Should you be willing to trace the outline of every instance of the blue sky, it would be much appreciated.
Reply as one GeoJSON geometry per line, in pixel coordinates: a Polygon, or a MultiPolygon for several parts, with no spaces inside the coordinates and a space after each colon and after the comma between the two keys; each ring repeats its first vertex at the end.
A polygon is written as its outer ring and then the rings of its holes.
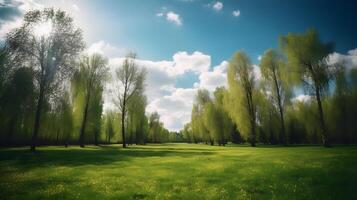
{"type": "Polygon", "coordinates": [[[340,56],[344,55],[349,56],[357,46],[357,11],[357,1],[351,0],[330,1],[324,0],[229,0],[214,1],[194,0],[159,0],[155,1],[133,0],[0,0],[0,38],[7,31],[21,23],[20,19],[27,10],[46,7],[52,7],[64,9],[73,17],[75,22],[83,31],[85,40],[89,50],[102,53],[109,58],[112,66],[120,65],[120,59],[129,51],[135,51],[144,67],[148,68],[148,112],[158,111],[165,126],[172,130],[178,130],[189,120],[191,107],[194,94],[197,88],[204,87],[213,88],[218,85],[225,85],[225,66],[235,51],[243,49],[248,53],[254,64],[259,64],[258,56],[262,54],[267,48],[278,48],[278,37],[291,32],[302,32],[312,27],[318,29],[323,40],[335,42],[335,50],[340,56]]]}

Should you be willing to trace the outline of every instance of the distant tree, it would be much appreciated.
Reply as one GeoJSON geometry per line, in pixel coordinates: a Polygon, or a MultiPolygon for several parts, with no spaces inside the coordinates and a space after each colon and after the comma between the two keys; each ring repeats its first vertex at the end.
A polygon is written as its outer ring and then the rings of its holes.
{"type": "Polygon", "coordinates": [[[117,69],[115,73],[115,91],[113,91],[114,95],[113,102],[120,111],[121,115],[122,124],[121,122],[122,130],[122,136],[123,148],[126,148],[125,131],[125,123],[127,112],[127,107],[128,103],[132,100],[133,95],[134,95],[140,90],[144,87],[144,82],[146,73],[145,69],[139,69],[139,66],[135,63],[136,55],[134,54],[129,54],[123,62],[122,66],[117,69]]]}
{"type": "Polygon", "coordinates": [[[158,141],[159,143],[160,135],[160,116],[157,112],[153,112],[155,113],[150,114],[149,119],[149,134],[151,138],[151,142],[157,143],[158,141]]]}
{"type": "Polygon", "coordinates": [[[80,51],[84,48],[84,44],[82,38],[81,30],[74,28],[73,21],[64,11],[51,9],[29,11],[24,17],[24,22],[21,27],[14,30],[7,35],[7,42],[13,56],[18,60],[22,60],[24,66],[32,67],[35,72],[38,89],[38,93],[35,118],[33,132],[31,148],[34,151],[37,144],[37,139],[39,130],[41,115],[46,99],[53,94],[64,79],[70,76],[74,69],[72,62],[80,51]]]}
{"type": "Polygon", "coordinates": [[[286,74],[286,65],[275,50],[269,49],[264,54],[261,60],[260,68],[262,76],[267,84],[272,97],[271,99],[274,105],[277,109],[279,113],[281,129],[280,133],[280,139],[282,143],[287,144],[288,142],[288,137],[286,133],[284,115],[284,110],[285,104],[289,101],[291,94],[287,83],[286,74]]]}
{"type": "Polygon", "coordinates": [[[227,76],[228,76],[229,96],[226,101],[227,102],[226,108],[230,114],[237,125],[239,129],[243,134],[248,135],[248,140],[252,146],[256,146],[256,103],[254,99],[256,87],[255,82],[255,76],[253,67],[249,58],[243,51],[239,51],[233,57],[229,64],[227,76]],[[248,122],[246,121],[248,118],[248,122]]]}
{"type": "MultiPolygon", "coordinates": [[[[96,109],[100,109],[100,111],[97,115],[101,116],[102,94],[105,79],[107,76],[108,71],[107,64],[107,59],[102,56],[98,54],[94,54],[90,56],[84,56],[80,59],[79,68],[75,73],[73,77],[73,83],[76,85],[78,92],[83,92],[84,99],[83,100],[83,106],[84,106],[80,131],[79,143],[81,147],[84,147],[85,137],[85,132],[87,125],[89,112],[91,109],[93,114],[96,109]]],[[[95,137],[95,143],[97,143],[96,135],[95,137]]],[[[97,132],[101,129],[93,131],[97,132]]]]}
{"type": "Polygon", "coordinates": [[[328,131],[325,122],[322,101],[323,94],[327,92],[329,83],[333,76],[333,72],[327,62],[327,56],[333,51],[333,46],[329,43],[323,43],[320,39],[316,30],[309,30],[302,34],[297,34],[291,33],[280,38],[281,46],[286,55],[289,62],[289,66],[291,69],[290,74],[294,75],[299,82],[302,83],[309,88],[311,93],[315,96],[317,102],[318,108],[319,123],[321,131],[323,146],[330,146],[328,131]]]}

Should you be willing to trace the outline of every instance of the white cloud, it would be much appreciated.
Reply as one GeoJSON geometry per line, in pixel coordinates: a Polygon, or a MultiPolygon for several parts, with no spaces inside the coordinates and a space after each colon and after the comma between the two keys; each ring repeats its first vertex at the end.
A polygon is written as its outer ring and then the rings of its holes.
{"type": "Polygon", "coordinates": [[[253,70],[255,77],[256,80],[258,81],[262,79],[261,71],[259,66],[257,65],[253,65],[253,70]]]}
{"type": "Polygon", "coordinates": [[[313,96],[302,94],[301,94],[297,96],[292,99],[293,102],[303,102],[305,103],[311,101],[312,97],[313,96]]]}
{"type": "Polygon", "coordinates": [[[214,3],[212,7],[214,10],[219,11],[223,9],[223,3],[218,1],[214,3]]]}
{"type": "Polygon", "coordinates": [[[258,61],[261,61],[262,57],[260,54],[257,58],[258,61]]]}
{"type": "Polygon", "coordinates": [[[35,9],[43,9],[44,7],[43,5],[36,2],[32,0],[13,0],[11,1],[2,2],[2,6],[0,8],[0,12],[4,12],[3,9],[8,9],[7,16],[2,16],[2,20],[0,17],[0,40],[4,38],[8,32],[9,32],[15,28],[20,27],[23,21],[22,16],[28,11],[35,9]]]}
{"type": "Polygon", "coordinates": [[[124,55],[128,52],[126,49],[113,46],[106,42],[102,40],[100,41],[99,41],[90,45],[90,46],[86,51],[86,53],[90,54],[97,53],[104,55],[110,58],[119,57],[126,56],[124,55]]]}
{"type": "Polygon", "coordinates": [[[347,55],[345,55],[335,52],[329,55],[328,58],[328,62],[330,65],[341,64],[346,68],[346,72],[349,72],[351,69],[356,68],[357,68],[357,48],[349,51],[348,51],[347,55]]]}
{"type": "Polygon", "coordinates": [[[209,68],[211,63],[211,57],[200,52],[196,51],[192,54],[190,56],[187,52],[183,51],[184,52],[178,52],[173,55],[173,59],[174,65],[171,71],[172,74],[179,75],[183,74],[186,72],[190,71],[195,73],[196,74],[202,73],[203,72],[208,71],[209,68]]]}
{"type": "Polygon", "coordinates": [[[226,61],[222,61],[221,64],[213,68],[213,71],[208,71],[202,72],[199,76],[199,80],[198,84],[197,82],[193,85],[197,88],[204,88],[212,92],[217,88],[215,87],[223,86],[227,87],[227,72],[228,62],[226,61]]]}
{"type": "Polygon", "coordinates": [[[179,14],[176,13],[172,11],[170,11],[166,13],[166,18],[168,21],[173,23],[179,26],[183,25],[182,24],[182,20],[179,15],[179,14]]]}
{"type": "Polygon", "coordinates": [[[192,88],[175,88],[175,90],[170,94],[154,100],[148,105],[147,110],[149,113],[152,112],[157,111],[160,115],[165,127],[171,130],[176,131],[180,130],[184,125],[186,123],[190,121],[193,102],[194,97],[196,93],[196,89],[192,88]]]}
{"type": "MultiPolygon", "coordinates": [[[[212,89],[216,85],[222,85],[226,71],[227,62],[223,62],[214,68],[212,72],[207,74],[211,64],[211,57],[198,51],[194,52],[190,54],[184,51],[182,52],[178,52],[173,55],[171,60],[152,61],[148,60],[137,59],[136,62],[139,66],[145,67],[147,71],[146,82],[146,89],[145,93],[148,99],[147,114],[156,111],[160,114],[161,120],[169,130],[178,130],[182,128],[184,124],[190,121],[192,105],[195,93],[197,89],[196,87],[188,88],[177,88],[175,84],[178,77],[188,73],[193,73],[200,77],[200,83],[197,84],[210,86],[212,89]],[[214,79],[219,78],[219,80],[214,79]]],[[[108,91],[113,85],[113,83],[108,82],[104,96],[104,110],[110,109],[114,108],[111,102],[112,98],[108,91]]],[[[109,58],[109,65],[111,74],[114,75],[115,69],[121,65],[125,57],[109,58]]],[[[108,46],[106,45],[93,45],[96,46],[108,46]]]]}
{"type": "Polygon", "coordinates": [[[75,11],[79,11],[80,10],[78,6],[79,5],[73,4],[72,3],[72,7],[75,11]]]}
{"type": "Polygon", "coordinates": [[[233,16],[235,17],[239,17],[241,13],[240,14],[240,10],[234,10],[232,13],[233,16]]]}

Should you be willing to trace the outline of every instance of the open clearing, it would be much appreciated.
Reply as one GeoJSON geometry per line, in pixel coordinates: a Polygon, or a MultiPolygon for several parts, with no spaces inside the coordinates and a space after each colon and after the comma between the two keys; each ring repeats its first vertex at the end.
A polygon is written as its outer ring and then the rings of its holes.
{"type": "Polygon", "coordinates": [[[352,199],[357,197],[357,146],[325,148],[316,146],[286,147],[261,146],[255,148],[243,146],[229,146],[223,147],[194,144],[164,144],[160,145],[131,146],[123,150],[119,145],[99,146],[88,146],[83,149],[76,147],[40,147],[34,155],[26,148],[8,148],[0,150],[0,199],[152,199],[352,199]]]}

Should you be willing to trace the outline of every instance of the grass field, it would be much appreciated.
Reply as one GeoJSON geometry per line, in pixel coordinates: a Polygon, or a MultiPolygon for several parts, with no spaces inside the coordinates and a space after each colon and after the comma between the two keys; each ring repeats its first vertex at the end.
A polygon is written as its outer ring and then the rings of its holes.
{"type": "Polygon", "coordinates": [[[279,147],[263,146],[255,148],[242,146],[232,146],[222,147],[192,144],[166,144],[162,145],[132,146],[127,149],[123,149],[116,145],[95,147],[89,146],[83,149],[76,147],[39,147],[37,153],[33,154],[26,148],[0,149],[0,199],[170,199],[338,199],[357,199],[357,146],[328,148],[318,147],[279,147]]]}

